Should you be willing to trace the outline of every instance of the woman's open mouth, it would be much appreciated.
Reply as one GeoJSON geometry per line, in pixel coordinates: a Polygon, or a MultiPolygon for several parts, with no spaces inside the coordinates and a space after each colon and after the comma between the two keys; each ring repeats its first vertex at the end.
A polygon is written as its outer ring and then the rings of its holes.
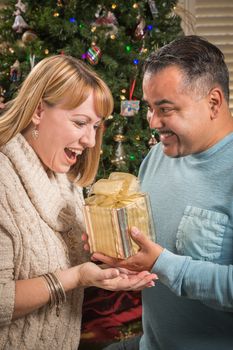
{"type": "Polygon", "coordinates": [[[64,150],[67,158],[68,158],[68,159],[72,164],[76,162],[77,158],[77,156],[82,154],[82,151],[74,148],[70,148],[66,147],[64,150]]]}

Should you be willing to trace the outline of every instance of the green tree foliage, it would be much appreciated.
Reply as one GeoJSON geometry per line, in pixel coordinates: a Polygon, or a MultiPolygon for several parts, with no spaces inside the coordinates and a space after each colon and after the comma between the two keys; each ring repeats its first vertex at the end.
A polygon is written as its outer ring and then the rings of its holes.
{"type": "Polygon", "coordinates": [[[176,0],[125,1],[119,0],[27,0],[8,0],[0,11],[0,87],[6,101],[10,100],[33,65],[48,55],[57,54],[71,55],[84,60],[107,82],[114,96],[115,106],[113,114],[105,123],[105,131],[99,172],[98,177],[107,177],[111,171],[125,171],[137,174],[139,166],[149,149],[149,141],[151,136],[146,119],[146,109],[141,100],[139,111],[133,117],[121,116],[121,102],[125,100],[140,100],[142,96],[141,85],[141,68],[144,60],[150,52],[169,42],[179,35],[182,35],[179,17],[175,15],[176,0]],[[22,17],[28,26],[27,28],[17,28],[17,14],[22,17]],[[90,58],[85,56],[89,49],[90,58]],[[22,4],[26,6],[25,13],[22,4]]]}

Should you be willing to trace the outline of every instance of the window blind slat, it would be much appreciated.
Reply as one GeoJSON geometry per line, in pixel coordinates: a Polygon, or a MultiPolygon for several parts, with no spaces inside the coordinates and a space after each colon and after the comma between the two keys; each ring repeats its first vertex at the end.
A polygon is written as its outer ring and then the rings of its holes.
{"type": "Polygon", "coordinates": [[[192,25],[190,26],[184,12],[183,26],[185,34],[191,34],[193,33],[204,37],[217,46],[224,54],[226,63],[228,67],[230,76],[230,108],[233,114],[233,1],[231,0],[180,0],[180,4],[188,11],[191,12],[194,19],[192,25]],[[185,28],[187,22],[187,32],[185,28]]]}

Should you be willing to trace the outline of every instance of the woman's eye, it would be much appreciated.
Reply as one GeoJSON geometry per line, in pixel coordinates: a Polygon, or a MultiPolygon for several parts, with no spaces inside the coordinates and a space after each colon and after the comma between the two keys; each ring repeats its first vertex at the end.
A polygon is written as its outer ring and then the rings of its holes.
{"type": "Polygon", "coordinates": [[[86,122],[78,121],[74,122],[74,123],[77,127],[81,127],[86,125],[86,122]]]}

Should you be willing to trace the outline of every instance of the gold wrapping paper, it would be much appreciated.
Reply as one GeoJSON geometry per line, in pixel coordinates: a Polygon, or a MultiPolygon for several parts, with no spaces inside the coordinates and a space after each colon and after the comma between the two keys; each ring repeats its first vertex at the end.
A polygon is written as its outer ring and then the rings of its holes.
{"type": "Polygon", "coordinates": [[[91,192],[92,195],[85,200],[84,214],[91,252],[101,252],[110,256],[120,258],[126,258],[136,253],[139,247],[130,237],[129,232],[129,227],[136,226],[142,232],[149,237],[153,239],[155,238],[154,228],[148,195],[144,193],[139,192],[139,184],[137,178],[131,174],[114,172],[110,174],[109,178],[100,180],[95,183],[91,192]]]}

